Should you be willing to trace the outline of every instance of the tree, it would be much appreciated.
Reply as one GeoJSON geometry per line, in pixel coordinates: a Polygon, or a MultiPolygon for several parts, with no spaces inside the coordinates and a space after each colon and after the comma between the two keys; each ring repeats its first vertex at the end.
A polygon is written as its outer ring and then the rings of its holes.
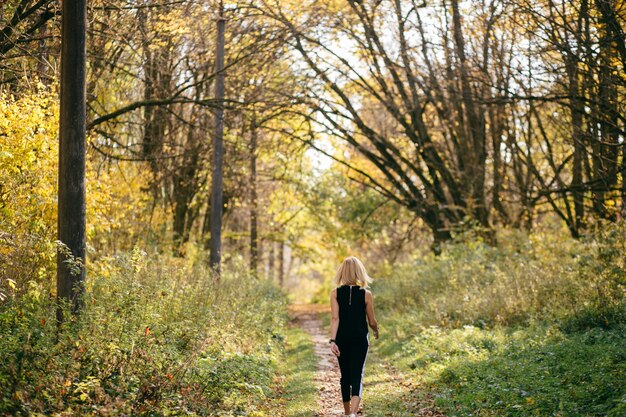
{"type": "Polygon", "coordinates": [[[23,61],[23,57],[35,62],[31,67],[41,78],[45,75],[43,70],[47,65],[45,58],[41,53],[41,49],[45,49],[46,42],[51,38],[46,32],[46,27],[50,21],[60,14],[55,0],[6,0],[0,7],[0,84],[5,84],[17,85],[23,74],[24,67],[18,64],[11,64],[12,61],[23,61]],[[20,52],[11,54],[15,50],[20,52]]]}
{"type": "Polygon", "coordinates": [[[590,215],[615,220],[620,176],[624,163],[620,139],[624,134],[624,81],[618,74],[623,66],[623,19],[618,11],[620,2],[583,0],[573,1],[552,0],[544,2],[490,0],[474,2],[452,0],[440,3],[399,0],[387,1],[303,2],[297,8],[268,1],[263,3],[263,12],[292,34],[289,43],[307,65],[298,65],[306,90],[296,95],[310,110],[306,113],[319,136],[331,133],[342,153],[328,154],[349,169],[350,177],[414,212],[432,232],[434,246],[475,225],[489,239],[494,222],[530,228],[544,204],[563,219],[573,236],[580,236],[590,215]]]}
{"type": "MultiPolygon", "coordinates": [[[[70,301],[72,313],[77,313],[80,308],[82,295],[84,291],[85,269],[85,213],[86,209],[85,196],[85,154],[86,118],[86,0],[63,0],[62,19],[61,86],[58,195],[58,240],[62,243],[57,258],[57,296],[60,302],[70,301]]],[[[60,307],[56,315],[60,323],[64,320],[63,312],[60,307]]]]}
{"type": "Polygon", "coordinates": [[[222,248],[221,235],[222,230],[223,186],[223,142],[224,120],[224,94],[225,90],[224,81],[224,59],[225,29],[224,6],[220,1],[220,7],[217,26],[215,69],[216,73],[215,96],[218,103],[218,107],[215,111],[215,130],[213,138],[213,156],[210,219],[210,265],[219,278],[220,274],[221,252],[222,248]]]}
{"type": "MultiPolygon", "coordinates": [[[[486,120],[487,110],[483,103],[489,79],[476,77],[477,69],[469,66],[479,57],[476,51],[468,51],[465,38],[469,30],[464,28],[457,3],[452,1],[452,21],[448,22],[448,14],[443,15],[441,39],[431,39],[422,20],[420,4],[398,0],[391,2],[346,2],[344,8],[333,3],[326,8],[314,5],[317,9],[304,16],[319,16],[304,22],[282,10],[277,12],[269,7],[267,11],[290,30],[292,47],[301,54],[308,67],[309,81],[307,103],[313,111],[312,121],[347,143],[370,162],[371,170],[353,170],[356,179],[372,187],[391,200],[414,211],[432,232],[435,251],[442,241],[451,239],[454,231],[464,228],[467,223],[476,223],[489,233],[491,227],[485,189],[487,168],[486,120]],[[367,117],[368,112],[387,115],[394,125],[392,135],[383,134],[373,119],[367,117]],[[353,56],[349,57],[328,45],[338,36],[353,48],[353,56]],[[433,44],[444,51],[437,55],[430,49],[433,44]],[[393,43],[387,40],[388,33],[393,37],[393,43]]],[[[490,30],[503,13],[490,1],[471,24],[484,26],[485,62],[489,57],[490,30]]]]}
{"type": "Polygon", "coordinates": [[[522,84],[525,92],[519,100],[528,104],[536,128],[530,133],[538,142],[534,152],[524,159],[538,191],[533,199],[537,202],[545,200],[566,224],[573,237],[580,237],[592,216],[609,220],[617,220],[619,165],[623,167],[624,157],[620,155],[619,137],[624,135],[624,120],[619,109],[623,107],[624,90],[618,74],[621,69],[620,47],[615,35],[619,37],[620,29],[607,21],[607,16],[614,17],[604,2],[551,0],[540,4],[534,2],[518,1],[534,55],[542,59],[533,59],[534,73],[543,74],[522,84]],[[549,74],[550,83],[541,80],[549,74]],[[564,117],[553,117],[556,113],[564,117]]]}
{"type": "Polygon", "coordinates": [[[249,176],[250,198],[250,270],[255,278],[258,274],[258,262],[259,258],[258,241],[258,212],[259,208],[257,186],[257,174],[258,130],[257,126],[256,115],[253,113],[250,125],[250,174],[249,176]]]}

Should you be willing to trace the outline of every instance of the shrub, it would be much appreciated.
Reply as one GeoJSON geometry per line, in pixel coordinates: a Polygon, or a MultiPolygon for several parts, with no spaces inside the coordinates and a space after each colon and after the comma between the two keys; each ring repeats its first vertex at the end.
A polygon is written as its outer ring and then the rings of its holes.
{"type": "MultiPolygon", "coordinates": [[[[27,291],[32,283],[44,283],[56,269],[57,176],[58,154],[58,96],[40,84],[33,92],[22,95],[18,98],[0,93],[0,266],[0,302],[11,296],[18,296],[27,291]]],[[[138,240],[152,238],[147,223],[157,229],[164,224],[165,217],[160,209],[150,204],[150,196],[141,190],[148,185],[148,175],[141,165],[126,162],[104,163],[103,156],[93,152],[87,154],[86,174],[87,200],[87,230],[88,244],[94,255],[131,249],[138,240]]]]}
{"type": "MultiPolygon", "coordinates": [[[[626,269],[623,255],[626,242],[626,225],[604,227],[601,232],[578,242],[550,229],[530,235],[517,231],[504,230],[499,233],[499,246],[489,246],[477,240],[450,244],[441,256],[426,255],[410,263],[377,271],[380,278],[373,284],[378,303],[385,311],[386,319],[416,323],[420,326],[437,325],[457,327],[467,324],[482,327],[501,325],[527,324],[535,320],[549,320],[584,314],[584,311],[623,311],[622,302],[626,287],[626,269]]],[[[622,313],[598,313],[598,319],[623,320],[622,313]]]]}
{"type": "Polygon", "coordinates": [[[9,299],[0,309],[0,331],[4,336],[0,345],[0,354],[3,358],[0,368],[0,414],[50,414],[65,411],[81,414],[99,413],[103,415],[133,414],[138,415],[196,414],[213,415],[230,410],[253,410],[260,406],[271,389],[274,362],[282,349],[282,334],[286,320],[284,294],[270,282],[253,280],[240,270],[226,271],[218,284],[202,263],[135,251],[101,259],[89,267],[84,310],[79,317],[56,330],[55,307],[49,289],[34,281],[22,297],[9,299]]]}
{"type": "Polygon", "coordinates": [[[58,155],[57,130],[57,105],[52,96],[41,87],[37,92],[17,99],[0,93],[0,266],[0,301],[12,294],[19,294],[27,289],[23,283],[32,280],[42,279],[55,270],[54,235],[56,231],[56,167],[58,155]]]}
{"type": "Polygon", "coordinates": [[[497,246],[489,246],[476,239],[451,243],[440,257],[422,256],[411,263],[379,271],[373,289],[379,309],[382,334],[379,348],[417,382],[416,396],[428,394],[446,416],[502,416],[521,417],[533,415],[568,416],[620,416],[624,414],[626,358],[623,347],[626,342],[625,260],[626,224],[605,224],[579,241],[566,237],[562,231],[544,227],[543,231],[528,235],[518,231],[500,230],[497,246]]]}

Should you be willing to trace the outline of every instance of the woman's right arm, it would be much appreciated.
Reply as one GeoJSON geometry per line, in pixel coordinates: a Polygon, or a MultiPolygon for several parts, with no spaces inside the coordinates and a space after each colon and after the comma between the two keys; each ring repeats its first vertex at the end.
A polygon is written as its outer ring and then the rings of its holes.
{"type": "Polygon", "coordinates": [[[372,293],[367,289],[365,298],[366,304],[366,312],[367,318],[369,325],[373,330],[375,339],[378,339],[379,335],[378,326],[375,316],[374,310],[373,297],[372,293]]]}

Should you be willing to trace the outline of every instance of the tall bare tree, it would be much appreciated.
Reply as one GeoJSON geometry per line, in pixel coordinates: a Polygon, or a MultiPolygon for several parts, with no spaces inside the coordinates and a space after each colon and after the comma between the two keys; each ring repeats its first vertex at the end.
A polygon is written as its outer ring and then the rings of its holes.
{"type": "MultiPolygon", "coordinates": [[[[70,301],[74,313],[78,312],[81,304],[81,296],[84,291],[85,269],[85,231],[86,227],[85,154],[86,122],[86,20],[87,0],[65,0],[63,4],[62,15],[61,91],[60,110],[59,170],[58,181],[58,239],[61,243],[57,259],[57,296],[60,301],[70,301]]],[[[57,315],[59,322],[64,321],[63,310],[59,308],[57,315]]]]}
{"type": "Polygon", "coordinates": [[[215,90],[215,96],[218,103],[218,107],[215,111],[215,130],[213,138],[213,158],[211,190],[210,219],[210,265],[219,278],[220,275],[221,257],[222,244],[221,239],[223,199],[223,162],[224,102],[224,95],[225,91],[224,78],[225,21],[224,12],[224,7],[221,1],[217,25],[217,30],[215,64],[216,77],[215,90]]]}

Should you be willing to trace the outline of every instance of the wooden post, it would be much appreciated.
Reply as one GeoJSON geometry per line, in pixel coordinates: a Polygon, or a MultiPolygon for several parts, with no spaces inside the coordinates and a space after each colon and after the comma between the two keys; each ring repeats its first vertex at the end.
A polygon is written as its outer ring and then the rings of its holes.
{"type": "Polygon", "coordinates": [[[258,277],[258,212],[257,177],[257,145],[258,135],[256,123],[256,114],[253,113],[251,125],[250,150],[250,176],[249,180],[250,192],[250,269],[251,273],[254,277],[258,277]]]}
{"type": "Polygon", "coordinates": [[[215,66],[216,73],[215,90],[216,99],[218,103],[218,107],[215,112],[215,130],[213,138],[213,156],[212,179],[211,197],[210,238],[210,265],[219,280],[220,275],[221,257],[221,234],[223,202],[223,152],[224,108],[223,109],[225,88],[224,81],[224,60],[225,28],[224,7],[221,1],[217,26],[217,30],[215,66]]]}
{"type": "MultiPolygon", "coordinates": [[[[58,239],[62,244],[57,253],[57,299],[62,302],[70,301],[74,315],[78,312],[82,302],[81,298],[84,291],[85,269],[85,214],[86,208],[85,197],[85,149],[86,127],[86,6],[87,0],[62,0],[61,90],[60,105],[60,129],[58,183],[58,239]]],[[[60,307],[57,311],[57,320],[63,322],[63,311],[60,307]]]]}

